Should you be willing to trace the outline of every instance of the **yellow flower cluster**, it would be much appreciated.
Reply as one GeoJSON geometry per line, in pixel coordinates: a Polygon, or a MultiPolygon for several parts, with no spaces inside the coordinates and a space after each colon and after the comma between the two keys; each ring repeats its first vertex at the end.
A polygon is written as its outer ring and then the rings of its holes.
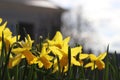
{"type": "Polygon", "coordinates": [[[33,49],[33,46],[34,40],[31,40],[31,38],[29,34],[26,36],[24,41],[19,41],[20,35],[16,36],[12,36],[12,33],[9,28],[6,28],[7,23],[6,21],[3,25],[2,23],[2,19],[0,17],[0,25],[1,23],[0,30],[0,51],[2,47],[2,37],[4,37],[4,41],[6,45],[6,51],[9,51],[10,47],[15,43],[18,43],[14,45],[16,46],[12,48],[9,60],[8,67],[11,68],[12,68],[17,65],[24,59],[26,59],[29,65],[38,65],[39,69],[40,68],[50,69],[51,67],[53,68],[53,72],[55,72],[59,70],[59,68],[65,72],[68,70],[69,63],[69,59],[71,60],[70,63],[71,62],[70,66],[74,66],[72,65],[78,66],[82,66],[86,68],[87,68],[91,67],[91,71],[92,70],[96,68],[100,69],[100,70],[105,68],[105,62],[104,64],[103,60],[107,54],[106,52],[99,55],[98,57],[93,54],[89,54],[85,53],[82,52],[82,46],[77,46],[72,48],[71,49],[69,45],[70,37],[63,39],[61,32],[57,31],[53,39],[52,40],[48,39],[45,40],[42,44],[41,50],[35,49],[33,49]],[[87,63],[84,63],[85,58],[86,59],[91,61],[87,63]],[[18,36],[18,40],[17,42],[17,38],[18,36]],[[35,50],[35,54],[34,52],[33,50],[35,50]],[[67,55],[71,54],[70,55],[70,56],[67,55]],[[17,45],[18,44],[20,45],[17,45]]]}

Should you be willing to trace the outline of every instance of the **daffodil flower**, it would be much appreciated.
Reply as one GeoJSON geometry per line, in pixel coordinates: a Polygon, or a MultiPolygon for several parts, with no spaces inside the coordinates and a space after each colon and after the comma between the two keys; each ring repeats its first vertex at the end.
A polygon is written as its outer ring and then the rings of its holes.
{"type": "MultiPolygon", "coordinates": [[[[10,41],[12,38],[12,33],[9,28],[6,27],[7,23],[7,21],[2,24],[2,18],[0,18],[0,48],[1,48],[2,44],[2,37],[4,37],[4,41],[6,45],[6,49],[8,50],[10,45],[12,45],[10,41]],[[5,36],[2,35],[3,33],[4,35],[5,36]],[[10,37],[11,37],[11,38],[10,39],[10,37]],[[8,38],[9,38],[9,39],[8,40],[8,38]]],[[[1,49],[0,49],[0,50],[1,50],[1,49]]]]}
{"type": "MultiPolygon", "coordinates": [[[[62,34],[58,31],[57,30],[56,34],[52,40],[48,40],[49,48],[54,54],[58,56],[60,61],[59,60],[60,64],[61,69],[62,68],[67,66],[68,64],[68,50],[69,44],[68,44],[70,40],[70,37],[64,38],[66,39],[63,39],[62,34]]],[[[77,59],[75,58],[78,53],[81,53],[82,49],[82,46],[79,47],[71,48],[71,65],[74,65],[72,64],[79,66],[80,66],[80,65],[79,61],[75,60],[77,59]]],[[[57,63],[56,59],[54,63],[54,68],[57,69],[59,69],[57,67],[59,66],[56,65],[57,63]]],[[[54,71],[56,71],[55,69],[54,71]]]]}
{"type": "MultiPolygon", "coordinates": [[[[7,29],[7,21],[2,24],[2,18],[0,18],[0,49],[2,45],[2,41],[1,43],[2,39],[2,37],[4,37],[4,41],[6,45],[6,49],[9,49],[9,45],[10,46],[14,43],[16,42],[16,36],[12,36],[12,33],[8,27],[7,29]],[[2,32],[4,35],[5,36],[2,36],[2,32]]],[[[19,40],[20,36],[20,34],[18,37],[19,40]]]]}
{"type": "Polygon", "coordinates": [[[7,38],[8,36],[12,36],[12,33],[9,28],[6,28],[7,22],[7,20],[5,23],[1,24],[2,22],[2,18],[0,18],[0,25],[1,23],[0,28],[0,40],[1,42],[2,34],[3,32],[4,34],[4,38],[7,38]]]}
{"type": "Polygon", "coordinates": [[[84,62],[81,60],[83,60],[89,57],[90,56],[86,53],[79,53],[79,59],[78,60],[80,64],[80,66],[83,66],[84,62]]]}
{"type": "Polygon", "coordinates": [[[100,70],[104,69],[105,68],[105,64],[102,60],[106,57],[107,53],[105,52],[106,53],[102,53],[97,57],[93,54],[91,54],[89,55],[91,62],[85,65],[86,68],[91,67],[91,70],[95,70],[93,69],[98,68],[100,70]]]}
{"type": "Polygon", "coordinates": [[[62,56],[61,52],[58,50],[62,49],[63,51],[68,49],[69,44],[68,46],[68,44],[70,40],[70,37],[66,37],[68,38],[63,39],[62,34],[58,31],[57,31],[53,39],[51,40],[47,40],[48,44],[48,48],[53,52],[53,54],[57,55],[60,59],[62,56]]]}
{"type": "Polygon", "coordinates": [[[21,41],[23,42],[20,42],[21,47],[16,48],[12,49],[12,53],[16,54],[15,55],[14,57],[10,58],[10,62],[9,63],[14,65],[12,65],[8,67],[13,67],[18,64],[19,64],[19,63],[23,58],[27,58],[26,59],[28,62],[28,64],[32,64],[35,63],[36,59],[37,60],[36,56],[34,56],[30,50],[31,50],[32,46],[33,40],[32,41],[30,37],[28,34],[28,38],[25,38],[25,42],[21,41]],[[18,56],[19,54],[19,58],[18,56]]]}
{"type": "Polygon", "coordinates": [[[38,66],[40,68],[45,67],[43,68],[48,69],[52,67],[52,62],[49,62],[54,58],[48,54],[51,52],[48,50],[47,51],[47,46],[43,44],[43,46],[39,56],[37,60],[38,66]]]}
{"type": "MultiPolygon", "coordinates": [[[[68,48],[66,48],[66,50],[64,50],[64,47],[63,50],[59,49],[56,52],[58,52],[62,55],[58,56],[59,57],[60,68],[61,68],[61,70],[64,68],[64,72],[66,72],[68,70],[68,60],[69,58],[68,58],[68,48]],[[63,50],[64,50],[64,51],[63,50]]],[[[80,64],[78,60],[76,60],[76,57],[78,53],[81,53],[81,50],[82,50],[82,46],[76,47],[75,48],[71,48],[71,67],[72,65],[80,66],[80,64]]],[[[53,72],[56,72],[58,70],[58,61],[56,60],[54,61],[54,69],[53,72]]]]}

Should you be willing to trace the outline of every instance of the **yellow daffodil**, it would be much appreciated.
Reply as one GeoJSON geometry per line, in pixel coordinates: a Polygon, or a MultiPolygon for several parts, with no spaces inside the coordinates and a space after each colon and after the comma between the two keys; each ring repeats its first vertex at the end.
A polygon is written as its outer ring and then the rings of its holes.
{"type": "Polygon", "coordinates": [[[11,51],[14,52],[16,54],[23,52],[25,50],[30,50],[32,47],[32,45],[34,41],[32,39],[31,41],[30,35],[26,36],[29,38],[25,38],[25,42],[23,41],[19,42],[21,47],[15,48],[11,51]]]}
{"type": "MultiPolygon", "coordinates": [[[[2,22],[2,18],[0,18],[0,42],[2,39],[2,32],[4,34],[4,38],[6,43],[10,42],[5,38],[11,37],[9,36],[12,36],[12,33],[9,28],[6,28],[7,22],[7,20],[5,23],[1,24],[2,22]]],[[[0,43],[0,46],[2,45],[1,41],[0,43]]],[[[2,47],[0,47],[0,48],[1,48],[2,47]]]]}
{"type": "MultiPolygon", "coordinates": [[[[64,50],[65,48],[63,47],[63,50],[62,49],[58,49],[58,50],[57,49],[54,49],[55,52],[58,52],[59,54],[62,54],[58,56],[60,61],[59,62],[60,62],[60,66],[62,70],[62,68],[68,66],[68,48],[66,48],[66,50],[64,50]]],[[[76,60],[76,56],[78,53],[81,53],[82,47],[80,46],[80,47],[71,48],[71,65],[73,65],[73,64],[77,66],[80,66],[80,64],[79,61],[76,60]]],[[[59,67],[55,65],[57,64],[57,61],[54,62],[55,66],[54,67],[59,67]],[[55,62],[56,62],[56,63],[55,62]]],[[[55,69],[58,69],[58,68],[55,68],[55,69]]],[[[67,71],[66,69],[65,71],[67,71]]],[[[56,71],[56,70],[53,70],[56,71]]],[[[67,69],[67,68],[66,68],[67,69]]]]}
{"type": "Polygon", "coordinates": [[[14,65],[14,66],[12,65],[10,66],[12,67],[16,66],[15,65],[19,64],[19,62],[20,62],[22,58],[26,58],[26,59],[28,62],[28,64],[32,64],[36,62],[35,61],[36,59],[37,61],[36,56],[34,56],[30,50],[31,50],[32,46],[33,40],[32,41],[30,37],[28,34],[28,38],[25,38],[25,42],[21,41],[23,42],[20,42],[21,47],[16,48],[12,49],[12,52],[16,55],[12,58],[10,58],[10,62],[11,60],[10,64],[15,64],[14,65]],[[18,56],[19,54],[19,58],[18,56]],[[17,61],[16,62],[16,60],[17,60],[17,61]]]}
{"type": "Polygon", "coordinates": [[[80,66],[80,62],[78,65],[78,61],[74,58],[78,55],[77,54],[82,52],[82,46],[78,46],[80,47],[71,48],[71,63],[77,66],[80,66]]]}
{"type": "Polygon", "coordinates": [[[4,35],[4,38],[8,38],[7,37],[12,35],[12,33],[9,28],[6,28],[7,22],[7,20],[5,23],[1,24],[2,22],[2,18],[0,18],[0,25],[1,23],[0,28],[0,41],[2,37],[2,31],[4,35]]]}
{"type": "Polygon", "coordinates": [[[47,46],[45,45],[43,45],[42,49],[39,56],[37,61],[39,68],[45,67],[43,68],[47,69],[51,68],[52,64],[53,63],[49,61],[53,59],[53,57],[49,55],[48,55],[50,51],[48,49],[47,51],[47,46]]]}
{"type": "MultiPolygon", "coordinates": [[[[57,30],[56,34],[52,40],[48,40],[49,48],[54,54],[58,56],[60,61],[58,62],[60,62],[60,66],[61,68],[67,66],[68,64],[68,50],[69,44],[68,44],[70,40],[70,37],[68,37],[64,39],[63,40],[62,34],[58,31],[57,30]]],[[[82,49],[81,45],[80,47],[71,48],[71,64],[74,65],[72,64],[79,66],[80,66],[79,60],[78,62],[75,57],[78,53],[81,53],[82,49]]],[[[54,63],[54,65],[55,69],[59,69],[55,67],[57,67],[59,66],[56,66],[57,62],[56,60],[54,63]]]]}
{"type": "Polygon", "coordinates": [[[27,37],[25,37],[25,41],[26,42],[22,41],[20,43],[22,47],[28,49],[29,51],[32,47],[32,45],[34,41],[32,40],[31,39],[30,35],[27,35],[27,37]]]}
{"type": "Polygon", "coordinates": [[[91,54],[89,55],[91,62],[85,65],[86,68],[91,67],[91,71],[92,70],[96,68],[99,68],[97,69],[101,70],[105,68],[105,64],[102,60],[104,59],[107,54],[108,53],[102,53],[97,57],[93,54],[91,54]]]}
{"type": "Polygon", "coordinates": [[[62,56],[61,52],[58,50],[60,49],[64,50],[63,51],[68,49],[69,44],[68,46],[68,44],[70,40],[70,37],[68,37],[63,40],[62,34],[58,31],[57,31],[53,39],[51,40],[47,40],[49,48],[54,54],[59,56],[60,59],[62,56]]]}
{"type": "MultiPolygon", "coordinates": [[[[68,49],[65,50],[63,49],[63,50],[59,49],[56,52],[59,52],[60,54],[62,54],[61,56],[58,56],[59,58],[60,67],[62,71],[63,68],[64,67],[64,72],[66,72],[68,70],[68,60],[69,58],[68,58],[68,49]],[[64,50],[64,51],[63,51],[64,50]]],[[[71,48],[71,65],[76,65],[76,66],[80,66],[80,64],[79,61],[76,60],[76,57],[78,53],[81,53],[82,49],[81,45],[80,47],[71,48]]],[[[58,70],[58,61],[56,60],[54,61],[54,69],[53,72],[56,72],[58,70]]]]}
{"type": "MultiPolygon", "coordinates": [[[[58,57],[60,58],[60,61],[61,63],[60,64],[63,64],[63,61],[66,61],[68,63],[67,59],[68,60],[68,44],[66,44],[67,42],[64,42],[61,49],[60,48],[56,48],[56,47],[50,47],[51,50],[53,51],[53,53],[58,54],[58,57]]],[[[79,47],[71,48],[71,63],[78,66],[80,66],[79,62],[75,59],[75,56],[79,53],[81,53],[82,52],[82,46],[79,47]]],[[[66,39],[66,41],[69,41],[66,39]]],[[[65,65],[63,65],[64,67],[65,65]]],[[[65,63],[64,64],[65,64],[65,63]]],[[[67,65],[67,64],[66,64],[67,65]]],[[[62,66],[62,65],[61,66],[62,66]]]]}
{"type": "Polygon", "coordinates": [[[79,60],[78,60],[81,66],[83,66],[84,62],[82,60],[86,59],[86,57],[87,59],[89,55],[85,53],[80,53],[79,56],[79,60]]]}
{"type": "MultiPolygon", "coordinates": [[[[9,28],[6,27],[7,23],[7,20],[6,22],[2,24],[2,18],[0,18],[0,51],[2,47],[2,37],[4,37],[4,39],[6,50],[7,52],[9,50],[12,44],[16,42],[16,36],[14,36],[13,38],[12,33],[9,28]],[[3,34],[5,36],[2,36],[2,32],[3,34]]],[[[18,38],[20,37],[19,35],[18,38]]],[[[1,52],[0,54],[1,56],[1,52]]]]}

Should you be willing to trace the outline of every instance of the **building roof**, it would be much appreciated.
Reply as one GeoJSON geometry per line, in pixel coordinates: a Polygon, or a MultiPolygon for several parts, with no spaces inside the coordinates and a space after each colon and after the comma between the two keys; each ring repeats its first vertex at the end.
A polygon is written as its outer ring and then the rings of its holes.
{"type": "Polygon", "coordinates": [[[33,14],[35,12],[39,12],[37,13],[42,12],[61,12],[59,13],[65,12],[63,11],[65,10],[60,7],[56,5],[50,1],[46,0],[1,0],[0,3],[0,10],[4,10],[11,11],[9,10],[13,11],[11,10],[22,11],[27,12],[31,11],[29,12],[33,11],[33,14]]]}

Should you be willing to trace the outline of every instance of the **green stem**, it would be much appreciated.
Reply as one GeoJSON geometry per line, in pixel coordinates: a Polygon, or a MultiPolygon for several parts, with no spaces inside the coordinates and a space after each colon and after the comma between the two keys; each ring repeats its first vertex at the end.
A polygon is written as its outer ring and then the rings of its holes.
{"type": "Polygon", "coordinates": [[[109,52],[109,46],[108,44],[107,51],[107,55],[105,61],[106,65],[105,63],[105,69],[103,77],[104,75],[103,79],[104,78],[103,80],[108,80],[109,74],[109,60],[108,56],[109,52]]]}
{"type": "Polygon", "coordinates": [[[96,77],[95,72],[95,62],[94,60],[94,65],[93,76],[93,80],[95,80],[95,75],[96,77]]]}
{"type": "Polygon", "coordinates": [[[25,67],[23,71],[24,71],[22,77],[23,75],[23,79],[21,80],[25,80],[26,78],[27,67],[27,63],[25,59],[25,67]]]}
{"type": "Polygon", "coordinates": [[[19,73],[18,64],[15,68],[16,72],[15,73],[15,80],[18,80],[18,71],[19,73]]]}
{"type": "Polygon", "coordinates": [[[6,58],[4,67],[2,73],[2,79],[4,80],[6,69],[7,71],[7,66],[8,64],[11,51],[12,48],[11,47],[6,58]]]}
{"type": "Polygon", "coordinates": [[[33,75],[34,71],[34,66],[32,64],[29,69],[29,72],[27,77],[29,77],[26,79],[31,80],[35,80],[33,79],[34,73],[33,75]]]}
{"type": "Polygon", "coordinates": [[[58,80],[61,80],[61,75],[60,77],[61,73],[61,69],[59,59],[58,55],[57,57],[57,61],[58,67],[58,75],[57,73],[58,80]]]}
{"type": "Polygon", "coordinates": [[[72,48],[68,47],[68,80],[72,79],[71,78],[71,49],[72,48]]]}
{"type": "MultiPolygon", "coordinates": [[[[6,48],[4,40],[4,34],[2,32],[2,58],[3,56],[2,61],[2,68],[1,72],[2,70],[1,75],[1,79],[4,80],[5,78],[5,73],[8,74],[9,74],[7,67],[9,60],[9,58],[11,51],[12,48],[9,49],[8,53],[7,55],[6,48]],[[3,66],[4,60],[5,62],[5,64],[3,66]],[[5,52],[5,56],[4,54],[5,52]],[[5,60],[4,59],[5,57],[5,60]]],[[[7,76],[8,78],[9,80],[9,75],[7,76]]]]}

